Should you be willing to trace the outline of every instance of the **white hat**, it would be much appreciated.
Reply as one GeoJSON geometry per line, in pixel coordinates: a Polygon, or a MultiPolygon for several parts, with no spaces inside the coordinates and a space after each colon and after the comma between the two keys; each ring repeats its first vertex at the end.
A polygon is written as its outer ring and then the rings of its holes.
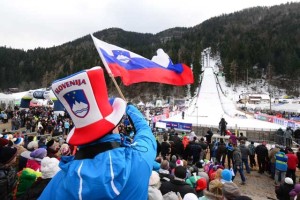
{"type": "Polygon", "coordinates": [[[198,198],[195,194],[191,193],[187,193],[187,195],[186,193],[183,199],[184,200],[198,200],[198,198]]]}
{"type": "Polygon", "coordinates": [[[42,178],[45,179],[51,178],[56,175],[56,173],[60,170],[59,165],[59,161],[55,158],[44,157],[41,162],[41,166],[42,178]]]}
{"type": "Polygon", "coordinates": [[[36,141],[32,141],[27,145],[27,149],[29,150],[33,150],[38,148],[38,142],[36,141]]]}
{"type": "Polygon", "coordinates": [[[159,174],[155,171],[152,171],[152,173],[149,180],[149,185],[152,186],[157,184],[160,180],[159,174]]]}
{"type": "Polygon", "coordinates": [[[286,177],[285,179],[285,183],[290,184],[288,185],[293,185],[294,184],[292,179],[290,177],[286,177]]]}

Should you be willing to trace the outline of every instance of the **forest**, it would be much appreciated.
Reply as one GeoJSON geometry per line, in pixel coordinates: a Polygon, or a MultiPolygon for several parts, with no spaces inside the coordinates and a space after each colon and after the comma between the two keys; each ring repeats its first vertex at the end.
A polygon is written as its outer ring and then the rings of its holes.
{"type": "MultiPolygon", "coordinates": [[[[196,26],[187,28],[177,27],[154,34],[147,34],[127,31],[117,28],[111,28],[95,32],[94,36],[104,41],[126,49],[150,59],[155,55],[158,48],[162,48],[171,58],[174,63],[185,63],[193,68],[195,82],[189,87],[185,86],[179,87],[155,83],[140,83],[125,87],[117,77],[117,81],[126,96],[132,98],[138,96],[143,99],[158,97],[165,98],[172,96],[185,97],[189,88],[192,95],[199,84],[199,75],[201,71],[201,51],[210,46],[212,50],[211,56],[219,55],[226,79],[230,83],[245,81],[246,72],[251,78],[261,78],[259,74],[265,74],[264,78],[268,79],[273,84],[285,88],[290,94],[299,95],[300,60],[300,3],[288,3],[270,7],[256,7],[245,9],[240,11],[211,18],[196,26]]],[[[30,50],[14,49],[4,46],[0,47],[0,92],[7,92],[9,88],[19,88],[20,91],[45,87],[49,87],[53,81],[84,69],[103,65],[89,34],[73,41],[49,48],[38,48],[30,50]]],[[[107,84],[112,95],[118,95],[112,81],[107,75],[107,84]]]]}

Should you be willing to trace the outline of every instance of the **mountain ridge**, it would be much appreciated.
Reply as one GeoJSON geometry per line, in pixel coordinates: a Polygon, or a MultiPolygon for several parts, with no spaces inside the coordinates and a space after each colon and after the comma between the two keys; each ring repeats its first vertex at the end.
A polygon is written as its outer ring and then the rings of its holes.
{"type": "MultiPolygon", "coordinates": [[[[250,77],[256,77],[260,74],[266,74],[273,84],[281,85],[269,77],[281,76],[289,79],[286,87],[293,86],[289,93],[299,94],[299,88],[289,80],[297,81],[300,76],[300,11],[300,3],[288,3],[269,7],[254,7],[228,14],[225,14],[211,18],[193,27],[177,27],[165,30],[155,34],[128,31],[118,28],[110,28],[95,32],[94,36],[109,43],[116,45],[151,59],[158,48],[163,48],[170,57],[174,63],[182,62],[193,66],[195,81],[190,87],[191,95],[199,85],[199,75],[201,71],[201,52],[208,47],[212,48],[211,56],[220,55],[221,59],[220,65],[224,66],[224,72],[229,83],[243,81],[247,69],[250,77]]],[[[50,48],[38,48],[26,51],[4,47],[0,47],[0,92],[12,87],[17,87],[21,90],[27,90],[32,88],[49,87],[52,81],[94,66],[103,66],[98,54],[89,35],[86,35],[75,40],[50,48]]],[[[123,86],[118,77],[117,82],[128,97],[144,96],[143,95],[153,98],[177,95],[181,97],[186,96],[187,87],[178,87],[154,83],[140,83],[127,87],[123,86]]],[[[113,95],[117,95],[112,83],[107,76],[107,86],[113,95]]]]}

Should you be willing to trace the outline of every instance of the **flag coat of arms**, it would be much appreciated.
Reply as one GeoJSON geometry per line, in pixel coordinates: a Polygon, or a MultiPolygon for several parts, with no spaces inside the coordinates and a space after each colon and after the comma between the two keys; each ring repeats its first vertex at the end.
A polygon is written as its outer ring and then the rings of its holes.
{"type": "Polygon", "coordinates": [[[130,51],[114,45],[105,42],[98,39],[91,35],[97,50],[108,73],[116,77],[121,77],[123,84],[127,86],[135,83],[144,82],[153,82],[174,85],[181,86],[194,83],[194,79],[192,71],[187,65],[183,64],[173,64],[171,60],[167,54],[161,49],[157,50],[157,55],[150,60],[130,51]]]}

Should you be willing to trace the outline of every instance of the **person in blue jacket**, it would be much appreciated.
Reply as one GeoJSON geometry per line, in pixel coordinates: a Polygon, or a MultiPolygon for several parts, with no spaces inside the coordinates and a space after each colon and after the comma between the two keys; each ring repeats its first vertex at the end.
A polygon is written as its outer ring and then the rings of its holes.
{"type": "Polygon", "coordinates": [[[39,198],[40,200],[48,199],[67,200],[71,199],[92,200],[97,199],[101,200],[110,199],[124,200],[125,199],[144,200],[148,198],[148,186],[156,153],[156,140],[141,112],[136,107],[131,104],[127,104],[123,99],[116,98],[109,101],[103,71],[101,67],[95,67],[56,81],[52,85],[52,89],[57,97],[65,107],[74,122],[75,126],[68,135],[67,140],[69,144],[77,146],[79,150],[76,152],[75,156],[62,157],[59,165],[61,169],[47,186],[39,198]],[[132,143],[120,134],[118,129],[119,123],[125,113],[130,119],[135,130],[135,134],[132,143]]]}

